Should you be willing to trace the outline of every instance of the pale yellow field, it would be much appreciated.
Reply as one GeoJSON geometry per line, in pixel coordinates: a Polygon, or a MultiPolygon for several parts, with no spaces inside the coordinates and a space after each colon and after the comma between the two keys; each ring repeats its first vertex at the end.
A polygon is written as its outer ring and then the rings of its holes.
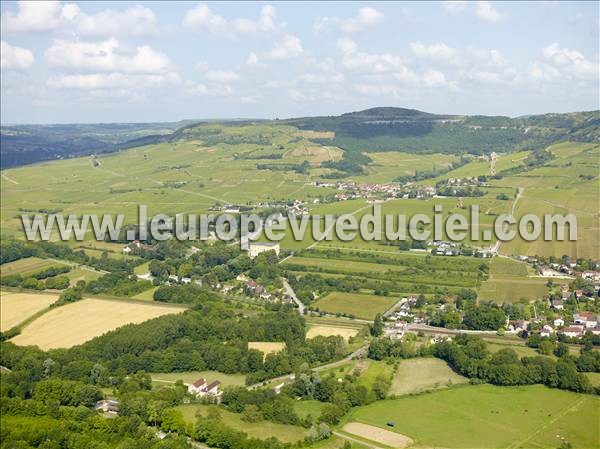
{"type": "Polygon", "coordinates": [[[58,299],[58,295],[27,293],[15,293],[2,291],[0,294],[0,331],[5,331],[17,325],[39,311],[47,307],[58,299]]]}
{"type": "Polygon", "coordinates": [[[114,329],[130,323],[138,323],[167,314],[184,312],[185,308],[179,307],[127,302],[118,300],[92,299],[86,299],[54,309],[34,321],[23,329],[22,333],[11,340],[18,345],[36,345],[44,350],[59,348],[67,348],[81,344],[114,329]]]}
{"type": "Polygon", "coordinates": [[[328,326],[320,325],[310,326],[306,334],[306,338],[309,339],[313,338],[317,336],[342,336],[346,340],[358,334],[359,329],[355,328],[341,327],[328,326]]]}
{"type": "Polygon", "coordinates": [[[343,427],[343,430],[348,433],[376,442],[395,448],[403,448],[413,443],[413,439],[395,432],[390,431],[370,425],[356,422],[350,422],[343,427]]]}
{"type": "Polygon", "coordinates": [[[265,356],[271,353],[281,352],[285,347],[285,343],[281,342],[248,342],[248,349],[255,349],[261,351],[265,356]]]}

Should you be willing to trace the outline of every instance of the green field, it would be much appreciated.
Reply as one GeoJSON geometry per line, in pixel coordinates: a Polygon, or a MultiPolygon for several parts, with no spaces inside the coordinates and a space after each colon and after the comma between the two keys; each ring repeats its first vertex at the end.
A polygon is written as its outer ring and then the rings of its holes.
{"type": "Polygon", "coordinates": [[[600,386],[600,373],[585,373],[585,374],[588,378],[593,386],[598,387],[600,386]]]}
{"type": "Polygon", "coordinates": [[[27,277],[36,273],[37,272],[53,267],[57,267],[66,265],[58,261],[43,259],[36,257],[29,257],[0,265],[0,272],[2,276],[19,275],[23,277],[27,277]]]}
{"type": "Polygon", "coordinates": [[[499,387],[487,385],[457,387],[427,394],[382,401],[352,410],[346,421],[358,421],[395,431],[413,438],[417,447],[441,447],[454,449],[521,448],[557,448],[563,440],[570,442],[574,448],[597,448],[600,440],[600,430],[598,424],[600,417],[600,398],[590,395],[585,395],[539,386],[517,387],[499,387]],[[395,421],[395,428],[385,426],[388,421],[395,421]]]}
{"type": "Polygon", "coordinates": [[[361,294],[333,292],[315,302],[313,306],[321,310],[332,314],[343,313],[349,315],[354,315],[355,317],[369,320],[374,319],[377,314],[385,312],[397,302],[398,298],[361,294]]]}
{"type": "Polygon", "coordinates": [[[185,384],[190,384],[201,378],[205,378],[209,381],[219,380],[223,387],[230,386],[241,386],[245,385],[245,375],[241,374],[226,374],[216,371],[190,371],[188,372],[166,373],[150,373],[153,382],[162,383],[171,383],[181,379],[185,384]]]}
{"type": "Polygon", "coordinates": [[[443,388],[458,384],[467,383],[468,379],[454,372],[444,361],[433,358],[415,358],[415,359],[402,360],[395,374],[389,393],[391,395],[401,395],[419,393],[425,391],[443,388]]]}
{"type": "Polygon", "coordinates": [[[538,277],[529,277],[529,270],[527,264],[511,259],[504,257],[494,257],[490,264],[490,272],[489,279],[483,282],[478,290],[479,298],[485,300],[491,299],[498,303],[513,303],[523,299],[530,301],[541,299],[550,292],[546,284],[548,280],[538,277]]]}
{"type": "Polygon", "coordinates": [[[140,299],[144,300],[153,301],[154,299],[154,292],[159,288],[157,287],[153,287],[138,294],[132,297],[134,299],[140,299]]]}
{"type": "MultiPolygon", "coordinates": [[[[222,423],[239,431],[245,432],[251,437],[262,439],[266,439],[274,437],[283,442],[293,443],[303,439],[305,435],[306,431],[303,427],[275,423],[268,421],[263,421],[255,423],[250,423],[242,420],[242,414],[233,413],[219,407],[222,423]]],[[[189,404],[175,407],[175,409],[181,411],[186,421],[193,423],[196,421],[197,412],[205,416],[209,407],[217,407],[213,406],[196,404],[189,404]]]]}
{"type": "Polygon", "coordinates": [[[327,404],[316,400],[302,400],[300,401],[295,401],[294,406],[294,410],[300,418],[304,418],[309,415],[310,415],[315,419],[319,417],[323,408],[327,404]]]}

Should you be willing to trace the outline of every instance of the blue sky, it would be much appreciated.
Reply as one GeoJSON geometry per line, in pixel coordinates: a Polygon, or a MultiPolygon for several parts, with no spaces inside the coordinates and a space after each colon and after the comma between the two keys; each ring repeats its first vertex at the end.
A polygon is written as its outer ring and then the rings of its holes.
{"type": "Polygon", "coordinates": [[[223,118],[244,117],[265,118],[336,114],[376,106],[399,106],[440,113],[510,115],[599,109],[599,2],[477,2],[115,2],[1,2],[2,123],[41,123],[175,121],[186,118],[223,118]]]}

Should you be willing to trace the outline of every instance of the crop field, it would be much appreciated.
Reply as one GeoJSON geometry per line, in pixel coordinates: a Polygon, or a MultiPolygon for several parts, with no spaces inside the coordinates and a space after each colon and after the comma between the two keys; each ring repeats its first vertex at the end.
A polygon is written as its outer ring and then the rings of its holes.
{"type": "Polygon", "coordinates": [[[451,257],[429,256],[425,253],[393,250],[390,246],[388,251],[370,251],[359,249],[320,247],[298,252],[299,256],[288,258],[282,265],[296,276],[310,273],[325,277],[345,277],[349,275],[363,282],[363,290],[371,292],[379,288],[384,288],[392,295],[403,295],[419,293],[457,292],[462,288],[478,289],[482,281],[481,267],[489,263],[489,259],[457,256],[451,257]]]}
{"type": "Polygon", "coordinates": [[[308,330],[306,334],[306,338],[310,339],[319,336],[342,336],[346,340],[358,334],[359,330],[355,328],[343,327],[338,327],[322,325],[316,325],[314,326],[309,326],[308,330]]]}
{"type": "Polygon", "coordinates": [[[315,302],[314,307],[326,312],[335,314],[342,313],[364,319],[373,320],[378,313],[384,313],[398,301],[398,298],[361,294],[333,292],[315,302]]]}
{"type": "Polygon", "coordinates": [[[346,433],[367,440],[387,446],[400,449],[408,446],[413,443],[412,439],[408,437],[395,432],[390,431],[383,428],[367,424],[356,422],[349,422],[343,426],[342,430],[346,433]]]}
{"type": "Polygon", "coordinates": [[[391,182],[399,176],[414,175],[416,171],[425,171],[446,169],[451,163],[457,160],[456,156],[444,154],[414,154],[402,152],[375,152],[367,154],[374,161],[365,168],[366,174],[361,176],[354,176],[353,180],[364,183],[386,183],[391,182]]]}
{"type": "Polygon", "coordinates": [[[86,299],[55,308],[35,320],[24,328],[21,333],[10,341],[22,346],[35,345],[44,350],[59,348],[69,348],[83,343],[126,324],[138,323],[167,314],[184,312],[185,308],[177,306],[153,304],[146,304],[137,302],[121,300],[91,299],[86,299]]]}
{"type": "Polygon", "coordinates": [[[266,356],[271,353],[276,353],[282,351],[286,347],[285,343],[281,342],[248,342],[248,349],[255,349],[260,351],[266,356]]]}
{"type": "Polygon", "coordinates": [[[204,378],[208,381],[220,380],[222,387],[233,386],[241,386],[245,385],[245,375],[241,374],[227,374],[216,371],[212,371],[195,371],[166,373],[149,373],[153,382],[162,383],[171,383],[181,379],[186,384],[191,384],[200,378],[204,378]]]}
{"type": "Polygon", "coordinates": [[[16,293],[3,291],[0,294],[0,331],[6,331],[21,323],[38,312],[42,311],[48,307],[58,299],[58,295],[52,294],[20,293],[16,293]]]}
{"type": "MultiPolygon", "coordinates": [[[[269,421],[263,421],[252,423],[242,420],[242,415],[230,412],[219,407],[220,419],[222,423],[238,431],[246,432],[250,437],[261,439],[267,439],[273,436],[283,442],[289,443],[293,443],[303,439],[306,432],[304,428],[297,426],[276,423],[269,421]]],[[[175,409],[180,411],[187,422],[195,423],[198,412],[202,416],[206,416],[210,407],[217,407],[213,405],[188,404],[175,407],[175,409]]]]}
{"type": "Polygon", "coordinates": [[[597,214],[597,210],[589,205],[596,204],[600,187],[598,175],[600,168],[600,145],[569,142],[548,147],[556,158],[539,168],[495,181],[494,184],[504,186],[519,186],[523,188],[521,198],[517,204],[515,215],[517,219],[530,212],[538,216],[559,213],[564,214],[571,213],[577,217],[578,241],[556,241],[545,241],[542,237],[530,243],[520,238],[501,244],[501,253],[511,255],[535,255],[548,256],[553,255],[559,257],[564,254],[579,258],[595,258],[600,252],[600,218],[597,214]],[[589,176],[588,180],[582,176],[589,176]]]}
{"type": "Polygon", "coordinates": [[[63,265],[62,263],[51,260],[38,258],[39,257],[30,257],[22,259],[0,265],[0,276],[20,275],[26,277],[40,271],[53,267],[57,267],[63,265]]]}
{"type": "Polygon", "coordinates": [[[514,387],[500,387],[488,385],[477,385],[452,388],[427,394],[382,401],[354,409],[349,413],[348,422],[356,421],[393,431],[414,439],[416,447],[441,447],[453,449],[480,448],[542,448],[553,449],[560,446],[563,440],[568,442],[575,448],[596,448],[600,437],[600,429],[597,424],[600,418],[600,398],[590,395],[579,394],[540,386],[514,387]],[[395,421],[395,428],[386,427],[386,422],[395,421]]]}
{"type": "Polygon", "coordinates": [[[391,395],[401,395],[418,393],[431,390],[448,387],[457,384],[468,383],[468,379],[454,372],[444,361],[433,358],[416,358],[412,359],[402,360],[397,369],[389,393],[391,395]]]}
{"type": "Polygon", "coordinates": [[[483,282],[480,289],[478,291],[479,299],[491,299],[498,303],[513,303],[523,299],[530,301],[543,298],[548,292],[548,288],[546,285],[546,280],[542,278],[528,278],[506,277],[494,277],[489,280],[483,282]]]}
{"type": "Polygon", "coordinates": [[[494,257],[490,263],[490,272],[489,279],[483,282],[478,290],[479,299],[487,300],[491,299],[498,303],[513,303],[522,300],[531,301],[542,298],[548,293],[547,280],[539,277],[529,277],[528,267],[525,263],[503,257],[494,257]]]}

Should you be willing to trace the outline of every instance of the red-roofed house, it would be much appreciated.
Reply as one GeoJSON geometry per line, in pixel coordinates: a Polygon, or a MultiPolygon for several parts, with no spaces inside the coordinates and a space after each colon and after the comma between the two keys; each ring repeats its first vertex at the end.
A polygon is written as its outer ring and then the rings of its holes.
{"type": "Polygon", "coordinates": [[[188,386],[188,392],[197,396],[199,395],[199,393],[205,389],[207,384],[206,379],[202,378],[201,378],[192,384],[188,386]]]}
{"type": "Polygon", "coordinates": [[[205,378],[201,378],[192,384],[188,386],[188,392],[198,397],[203,397],[207,395],[211,395],[216,397],[220,397],[221,393],[219,389],[220,381],[216,380],[208,384],[205,378]]]}

